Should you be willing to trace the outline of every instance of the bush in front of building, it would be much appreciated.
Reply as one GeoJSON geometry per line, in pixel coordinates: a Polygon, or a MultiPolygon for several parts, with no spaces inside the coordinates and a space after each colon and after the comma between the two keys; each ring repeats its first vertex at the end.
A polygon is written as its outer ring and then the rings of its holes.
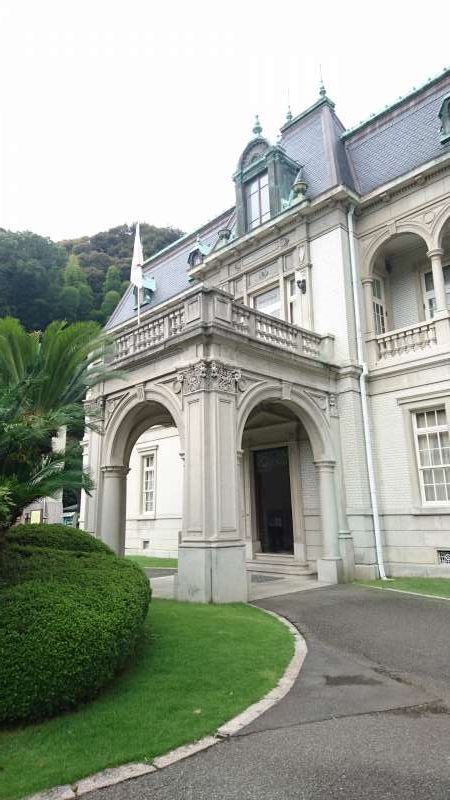
{"type": "Polygon", "coordinates": [[[0,716],[0,722],[9,724],[35,720],[75,707],[95,697],[129,661],[138,642],[150,599],[150,590],[147,578],[138,567],[113,553],[105,545],[84,532],[64,526],[42,525],[23,525],[9,530],[0,550],[0,716]]]}

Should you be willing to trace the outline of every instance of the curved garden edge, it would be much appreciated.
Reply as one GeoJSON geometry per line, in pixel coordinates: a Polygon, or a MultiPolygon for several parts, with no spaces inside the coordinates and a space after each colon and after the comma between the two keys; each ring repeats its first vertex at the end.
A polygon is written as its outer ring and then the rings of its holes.
{"type": "Polygon", "coordinates": [[[293,656],[278,684],[261,699],[217,729],[215,733],[190,744],[182,746],[154,759],[152,763],[130,763],[106,769],[84,778],[72,785],[67,784],[30,795],[23,800],[73,800],[86,793],[130,780],[162,769],[210,748],[236,733],[256,719],[280,701],[291,689],[300,672],[307,653],[306,642],[295,626],[285,618],[274,612],[259,608],[263,612],[276,618],[286,626],[293,634],[295,643],[293,656]]]}

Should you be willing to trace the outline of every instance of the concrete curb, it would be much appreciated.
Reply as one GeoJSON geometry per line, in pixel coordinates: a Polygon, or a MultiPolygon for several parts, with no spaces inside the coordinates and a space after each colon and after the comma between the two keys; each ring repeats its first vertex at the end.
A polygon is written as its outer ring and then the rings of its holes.
{"type": "Polygon", "coordinates": [[[193,743],[179,747],[162,756],[155,758],[152,763],[129,763],[113,768],[109,768],[79,780],[77,783],[63,785],[28,796],[22,800],[73,800],[92,791],[121,783],[165,768],[213,746],[237,733],[281,700],[290,690],[299,674],[307,653],[306,642],[298,631],[288,620],[273,612],[260,608],[261,612],[271,615],[288,627],[294,637],[295,645],[294,655],[276,687],[260,700],[223,725],[213,734],[193,743]]]}
{"type": "Polygon", "coordinates": [[[438,600],[450,601],[450,597],[428,594],[393,588],[377,586],[373,586],[365,584],[359,584],[364,588],[374,589],[385,592],[391,592],[403,594],[411,596],[429,599],[438,600]]]}

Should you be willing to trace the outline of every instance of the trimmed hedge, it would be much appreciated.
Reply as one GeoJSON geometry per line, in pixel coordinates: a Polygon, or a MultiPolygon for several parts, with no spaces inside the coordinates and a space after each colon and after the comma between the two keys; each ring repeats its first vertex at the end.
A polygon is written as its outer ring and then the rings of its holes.
{"type": "Polygon", "coordinates": [[[100,541],[79,530],[59,525],[23,525],[9,530],[0,551],[0,711],[0,722],[9,723],[34,720],[72,708],[94,697],[128,661],[138,641],[150,598],[149,582],[141,569],[127,560],[118,557],[100,541]]]}

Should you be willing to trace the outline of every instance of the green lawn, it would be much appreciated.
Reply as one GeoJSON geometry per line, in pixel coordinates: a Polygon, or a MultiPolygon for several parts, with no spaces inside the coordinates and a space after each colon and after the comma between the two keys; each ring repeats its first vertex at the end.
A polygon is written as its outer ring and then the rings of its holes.
{"type": "Polygon", "coordinates": [[[367,581],[358,581],[359,585],[373,586],[385,589],[394,589],[444,597],[450,597],[450,579],[440,578],[434,578],[406,577],[404,578],[396,578],[385,581],[381,580],[367,581]]]}
{"type": "Polygon", "coordinates": [[[286,626],[258,609],[241,604],[220,606],[177,603],[173,601],[155,600],[151,604],[136,662],[99,698],[77,711],[23,728],[0,732],[0,798],[11,800],[60,784],[69,783],[106,767],[133,761],[149,761],[173,748],[204,736],[260,698],[276,684],[293,654],[295,641],[286,626]]]}
{"type": "Polygon", "coordinates": [[[143,568],[177,568],[178,564],[178,560],[171,558],[163,558],[144,556],[125,556],[129,559],[143,568]]]}

